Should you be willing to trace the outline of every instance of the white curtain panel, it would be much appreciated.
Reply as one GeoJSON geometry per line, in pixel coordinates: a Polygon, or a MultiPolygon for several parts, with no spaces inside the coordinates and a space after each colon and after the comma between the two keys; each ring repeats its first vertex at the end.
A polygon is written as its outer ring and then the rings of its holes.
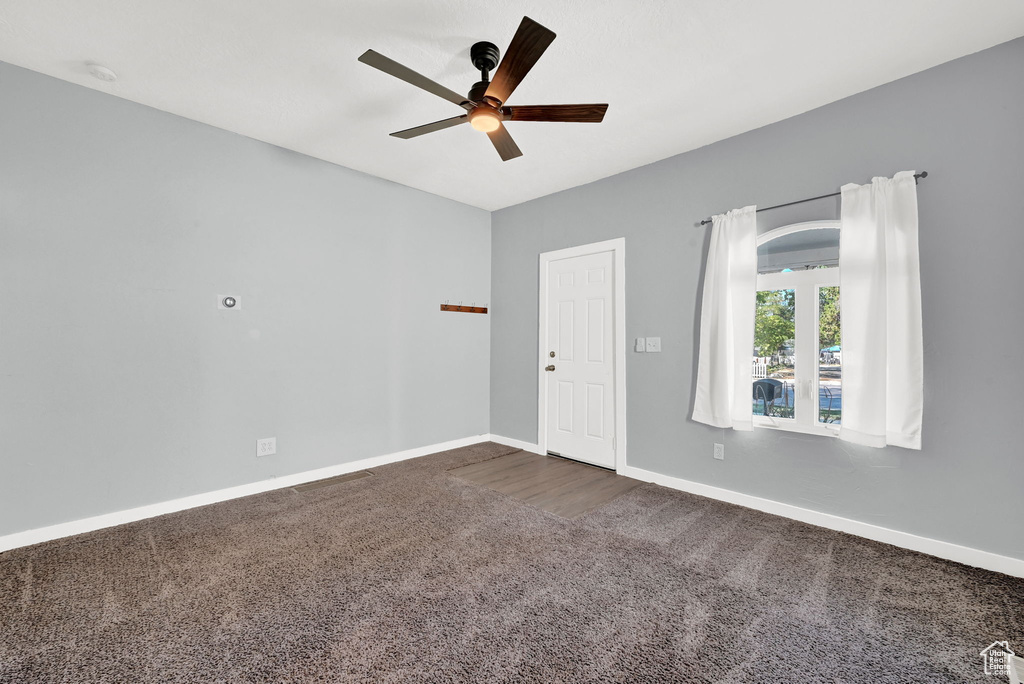
{"type": "Polygon", "coordinates": [[[891,178],[874,178],[870,185],[849,184],[842,187],[840,246],[840,289],[842,324],[842,420],[839,439],[876,447],[891,445],[920,450],[923,404],[923,353],[916,180],[913,171],[904,171],[891,178]]]}
{"type": "Polygon", "coordinates": [[[701,314],[699,358],[693,420],[717,427],[752,430],[752,356],[757,268],[756,215],[755,205],[713,216],[710,247],[706,264],[701,314]]]}

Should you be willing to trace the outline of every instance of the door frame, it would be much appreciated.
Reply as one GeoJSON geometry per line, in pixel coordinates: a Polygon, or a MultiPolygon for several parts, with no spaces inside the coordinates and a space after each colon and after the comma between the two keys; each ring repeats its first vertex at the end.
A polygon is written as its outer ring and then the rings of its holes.
{"type": "Polygon", "coordinates": [[[547,362],[548,316],[547,298],[548,294],[549,267],[552,262],[568,258],[590,255],[610,251],[613,255],[613,311],[614,407],[613,446],[616,472],[621,472],[626,465],[626,389],[625,366],[626,353],[625,318],[625,237],[552,251],[540,253],[539,261],[538,382],[538,447],[542,454],[547,454],[547,382],[550,375],[543,369],[547,362]]]}

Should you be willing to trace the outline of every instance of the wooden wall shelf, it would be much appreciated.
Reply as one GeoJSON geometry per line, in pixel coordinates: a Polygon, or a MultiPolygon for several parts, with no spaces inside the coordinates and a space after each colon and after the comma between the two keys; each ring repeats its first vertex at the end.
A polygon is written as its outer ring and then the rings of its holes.
{"type": "Polygon", "coordinates": [[[486,307],[466,306],[458,305],[440,304],[440,311],[472,313],[485,314],[489,311],[486,307]]]}

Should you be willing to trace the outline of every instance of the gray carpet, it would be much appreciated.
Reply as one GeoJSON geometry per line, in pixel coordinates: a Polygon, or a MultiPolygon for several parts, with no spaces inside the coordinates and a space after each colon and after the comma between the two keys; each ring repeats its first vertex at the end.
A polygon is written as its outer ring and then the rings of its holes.
{"type": "Polygon", "coordinates": [[[755,682],[987,682],[978,653],[997,638],[1024,649],[1024,581],[651,485],[643,485],[576,520],[568,520],[450,475],[447,470],[513,451],[488,443],[374,469],[372,476],[300,493],[287,489],[0,554],[0,682],[755,682]]]}

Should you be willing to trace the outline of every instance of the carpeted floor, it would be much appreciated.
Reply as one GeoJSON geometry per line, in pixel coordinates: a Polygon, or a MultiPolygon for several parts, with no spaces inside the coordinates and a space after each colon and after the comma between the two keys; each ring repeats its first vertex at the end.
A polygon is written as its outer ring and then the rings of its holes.
{"type": "Polygon", "coordinates": [[[300,493],[286,489],[0,554],[0,682],[719,682],[777,682],[952,683],[1000,681],[984,675],[979,652],[995,639],[1024,648],[1024,582],[646,483],[576,520],[565,519],[451,475],[447,470],[514,451],[496,444],[484,444],[377,468],[372,476],[300,493]]]}

